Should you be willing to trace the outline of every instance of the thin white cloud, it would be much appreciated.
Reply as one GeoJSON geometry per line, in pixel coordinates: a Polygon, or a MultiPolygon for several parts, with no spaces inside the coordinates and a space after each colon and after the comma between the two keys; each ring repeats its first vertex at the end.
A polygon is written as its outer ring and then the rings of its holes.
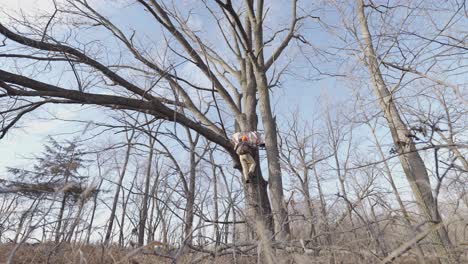
{"type": "MultiPolygon", "coordinates": [[[[0,12],[15,16],[21,14],[27,16],[32,16],[43,13],[53,13],[54,9],[54,2],[51,0],[0,0],[0,12]]],[[[128,2],[120,0],[109,1],[103,0],[90,0],[89,3],[93,8],[98,9],[106,8],[107,11],[110,8],[119,8],[129,3],[128,2]]],[[[56,3],[60,6],[61,4],[65,4],[69,0],[57,0],[56,3]]],[[[7,18],[4,16],[0,16],[0,21],[7,18]]]]}
{"type": "Polygon", "coordinates": [[[42,11],[50,10],[53,6],[53,1],[49,0],[2,0],[1,2],[1,6],[0,8],[4,11],[9,12],[14,11],[12,12],[18,13],[22,12],[26,14],[27,15],[31,15],[36,13],[42,11]]]}

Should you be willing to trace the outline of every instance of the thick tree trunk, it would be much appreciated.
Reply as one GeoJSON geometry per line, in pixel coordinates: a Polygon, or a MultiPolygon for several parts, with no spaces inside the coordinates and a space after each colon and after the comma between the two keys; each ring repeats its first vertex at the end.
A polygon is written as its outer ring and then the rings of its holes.
{"type": "Polygon", "coordinates": [[[275,231],[279,240],[289,240],[290,230],[287,212],[284,200],[282,177],[280,165],[279,148],[278,149],[277,134],[276,121],[273,116],[270,101],[269,91],[265,74],[263,73],[257,73],[257,86],[259,91],[260,111],[262,116],[262,120],[265,133],[265,143],[268,161],[269,183],[269,187],[275,227],[275,231]]]}
{"type": "MultiPolygon", "coordinates": [[[[400,154],[399,158],[404,171],[412,190],[421,213],[422,213],[427,221],[434,224],[442,221],[433,197],[429,177],[424,163],[416,148],[407,125],[402,119],[393,98],[384,81],[379,67],[379,63],[373,46],[372,41],[364,11],[364,5],[363,0],[359,0],[357,12],[364,44],[365,63],[369,70],[371,77],[372,85],[377,96],[381,107],[387,120],[393,140],[400,154]]],[[[450,251],[452,247],[446,228],[442,225],[438,230],[433,232],[429,235],[429,239],[433,242],[441,262],[445,262],[449,263],[454,261],[453,255],[450,251]]]]}
{"type": "MultiPolygon", "coordinates": [[[[404,204],[396,185],[394,181],[392,173],[381,146],[380,142],[379,142],[374,128],[370,127],[377,149],[383,161],[384,169],[385,174],[386,174],[391,187],[399,206],[408,228],[414,228],[412,223],[411,218],[404,204]]],[[[416,244],[415,247],[417,255],[418,260],[421,264],[425,262],[424,257],[424,253],[422,249],[419,244],[416,244]]]]}
{"type": "MultiPolygon", "coordinates": [[[[260,166],[256,166],[256,172],[251,182],[244,185],[244,190],[246,198],[247,214],[247,221],[250,228],[255,228],[257,222],[263,223],[266,229],[272,234],[274,233],[273,221],[270,203],[268,196],[267,186],[268,184],[263,178],[260,166]]],[[[248,59],[243,59],[241,66],[241,84],[243,96],[243,114],[237,118],[237,126],[242,131],[256,131],[257,129],[258,121],[256,109],[257,104],[256,93],[256,82],[251,63],[248,59]]],[[[256,164],[260,164],[259,155],[258,151],[256,151],[255,156],[256,164]]],[[[250,25],[248,19],[246,19],[246,28],[250,36],[250,25]]]]}
{"type": "MultiPolygon", "coordinates": [[[[244,185],[244,191],[246,198],[247,214],[246,216],[249,227],[255,230],[257,223],[261,223],[264,225],[265,229],[269,231],[271,236],[274,230],[273,225],[273,220],[267,188],[268,183],[263,178],[260,166],[256,166],[255,175],[249,183],[244,185]]],[[[255,157],[256,164],[260,164],[259,155],[257,150],[254,159],[255,157]]],[[[256,129],[245,129],[242,131],[255,131],[256,129]]],[[[252,128],[252,126],[241,126],[244,127],[248,127],[252,128]]]]}
{"type": "Polygon", "coordinates": [[[371,129],[374,140],[375,143],[380,156],[382,158],[384,167],[384,171],[387,176],[389,182],[393,192],[402,212],[402,214],[408,224],[411,226],[411,219],[407,211],[399,192],[393,179],[393,176],[389,165],[387,161],[381,146],[374,129],[372,127],[371,129]]]}
{"type": "Polygon", "coordinates": [[[277,138],[277,129],[276,120],[273,116],[270,100],[269,88],[266,73],[267,69],[265,65],[264,57],[263,22],[263,3],[259,2],[257,8],[257,17],[250,15],[251,22],[253,26],[254,43],[256,60],[254,70],[256,84],[259,95],[259,107],[262,118],[262,121],[265,134],[265,142],[268,162],[269,184],[270,195],[273,212],[275,231],[279,240],[288,240],[290,235],[290,230],[287,211],[284,199],[279,149],[277,138]]]}

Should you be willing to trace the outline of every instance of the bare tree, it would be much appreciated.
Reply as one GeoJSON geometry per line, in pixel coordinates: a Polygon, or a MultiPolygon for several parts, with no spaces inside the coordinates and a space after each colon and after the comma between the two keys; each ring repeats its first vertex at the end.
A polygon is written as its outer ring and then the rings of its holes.
{"type": "MultiPolygon", "coordinates": [[[[150,189],[150,185],[152,181],[153,171],[153,161],[154,157],[155,147],[156,140],[152,137],[148,137],[149,142],[148,143],[149,152],[147,161],[146,162],[146,167],[144,183],[144,187],[143,198],[139,217],[138,228],[138,245],[141,246],[144,244],[144,238],[146,231],[146,226],[148,218],[149,202],[150,198],[149,195],[150,189]]],[[[148,125],[148,133],[158,133],[157,128],[158,130],[158,124],[152,126],[148,125]]]]}
{"type": "MultiPolygon", "coordinates": [[[[73,125],[73,132],[61,127],[53,130],[61,139],[77,135],[93,146],[85,154],[98,160],[90,166],[73,171],[79,162],[65,157],[49,176],[54,176],[51,182],[0,178],[0,252],[8,252],[8,262],[31,262],[22,251],[48,251],[47,263],[71,259],[79,263],[136,262],[268,262],[330,262],[371,263],[384,261],[454,263],[465,261],[466,224],[468,205],[466,79],[466,4],[457,0],[376,2],[370,0],[309,2],[305,1],[219,0],[211,1],[137,0],[119,8],[127,16],[123,20],[113,11],[117,1],[53,0],[51,9],[34,17],[23,14],[15,15],[6,10],[0,24],[0,139],[18,127],[28,127],[28,116],[73,125]],[[249,182],[242,181],[240,161],[231,138],[232,133],[252,131],[263,133],[266,146],[257,148],[251,153],[257,165],[249,182]],[[99,185],[76,183],[78,175],[95,176],[99,185]],[[69,107],[79,116],[67,119],[53,113],[69,107]],[[303,100],[308,102],[292,114],[287,110],[303,100]],[[307,92],[311,88],[323,88],[321,96],[307,92]]],[[[26,169],[17,169],[13,174],[34,175],[26,169]]],[[[48,156],[42,160],[51,164],[53,159],[48,156]]]]}
{"type": "Polygon", "coordinates": [[[114,219],[116,214],[121,187],[126,173],[132,147],[132,141],[135,134],[135,130],[132,130],[130,134],[126,132],[127,141],[127,145],[123,164],[119,172],[119,176],[116,190],[114,196],[111,210],[108,222],[107,229],[104,239],[104,244],[108,244],[111,240],[111,235],[112,235],[114,219]]]}
{"type": "MultiPolygon", "coordinates": [[[[294,112],[288,125],[288,129],[284,135],[280,136],[281,156],[287,171],[291,173],[299,182],[299,191],[305,199],[307,214],[307,219],[310,223],[310,231],[307,236],[306,239],[316,238],[320,231],[328,232],[328,222],[326,219],[326,201],[320,177],[317,173],[316,166],[320,163],[333,156],[325,153],[324,146],[318,140],[319,136],[314,125],[310,126],[307,122],[301,119],[298,112],[294,112]],[[314,179],[319,198],[319,204],[316,204],[311,193],[312,185],[314,179]]],[[[331,235],[326,234],[327,244],[331,244],[331,235]]],[[[317,239],[314,240],[317,244],[317,239]]]]}
{"type": "MultiPolygon", "coordinates": [[[[442,221],[434,200],[427,170],[423,160],[417,150],[412,136],[412,132],[408,128],[409,126],[403,120],[395,102],[395,99],[386,84],[381,73],[379,60],[374,48],[365,13],[364,0],[359,0],[358,3],[357,13],[362,36],[362,41],[361,46],[364,57],[362,61],[368,68],[373,87],[381,108],[384,114],[391,132],[394,143],[399,153],[400,161],[410,184],[421,212],[423,213],[427,221],[436,223],[442,221]]],[[[452,256],[450,249],[452,246],[445,227],[441,227],[430,236],[436,247],[438,252],[441,256],[448,255],[452,256]]]]}
{"type": "MultiPolygon", "coordinates": [[[[178,45],[177,50],[167,47],[168,51],[179,60],[193,64],[209,81],[211,88],[202,87],[178,74],[175,65],[166,65],[150,57],[149,52],[135,43],[140,33],[128,34],[85,1],[66,1],[62,5],[57,4],[55,12],[47,21],[53,21],[62,16],[69,16],[84,22],[69,25],[77,32],[91,25],[111,36],[123,46],[123,52],[132,56],[135,66],[125,64],[115,65],[103,62],[94,51],[88,51],[85,46],[75,45],[72,39],[62,39],[58,36],[53,36],[51,28],[57,23],[46,23],[39,26],[27,22],[22,25],[29,30],[28,34],[19,33],[2,24],[0,28],[0,33],[8,39],[6,46],[21,46],[25,54],[6,53],[6,58],[30,60],[38,63],[45,62],[58,71],[62,62],[68,62],[77,82],[77,87],[65,88],[59,84],[54,85],[10,71],[0,70],[1,86],[8,98],[25,100],[21,107],[8,109],[3,115],[9,115],[2,129],[3,134],[12,127],[26,114],[46,104],[89,104],[148,113],[158,118],[174,122],[195,131],[209,140],[221,146],[231,155],[234,162],[239,163],[227,136],[226,125],[219,108],[221,102],[229,111],[231,126],[234,122],[240,131],[253,131],[257,129],[257,92],[266,141],[270,192],[276,231],[281,239],[287,238],[289,230],[284,202],[277,136],[277,128],[270,101],[269,90],[281,75],[274,73],[273,77],[267,74],[273,67],[289,44],[300,37],[298,33],[299,22],[305,18],[297,15],[297,1],[292,1],[292,11],[291,24],[285,34],[280,30],[271,34],[271,39],[265,36],[264,17],[266,13],[263,1],[248,0],[239,8],[231,2],[216,1],[216,7],[204,3],[207,12],[211,12],[218,26],[219,39],[226,40],[225,45],[236,63],[232,64],[222,58],[222,51],[216,51],[192,30],[179,10],[173,9],[163,2],[138,0],[138,6],[150,13],[156,23],[168,33],[178,45]],[[212,115],[204,115],[202,110],[196,106],[189,94],[189,90],[211,95],[214,103],[212,115]],[[160,80],[170,87],[176,97],[160,96],[152,89],[156,85],[161,86],[160,80]],[[124,75],[124,71],[143,75],[150,85],[144,88],[124,75]],[[95,85],[80,74],[98,81],[97,85],[115,90],[126,91],[126,95],[113,93],[97,93],[95,85]],[[285,35],[269,57],[265,56],[265,48],[279,35],[285,35]],[[215,116],[219,121],[214,121],[210,116],[215,116]],[[48,98],[40,100],[41,95],[48,98]]],[[[254,219],[262,220],[267,226],[271,225],[270,203],[267,198],[266,183],[258,170],[258,180],[247,186],[249,210],[254,219]]]]}

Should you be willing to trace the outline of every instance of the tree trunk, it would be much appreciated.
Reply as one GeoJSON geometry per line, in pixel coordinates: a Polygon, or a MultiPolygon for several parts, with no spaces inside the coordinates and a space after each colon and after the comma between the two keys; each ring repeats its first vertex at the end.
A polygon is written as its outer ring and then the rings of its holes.
{"type": "MultiPolygon", "coordinates": [[[[62,232],[61,230],[62,228],[63,214],[64,214],[67,197],[67,193],[64,193],[63,196],[59,213],[57,220],[57,226],[55,232],[55,243],[59,243],[60,241],[61,236],[62,232]]],[[[66,181],[67,182],[68,180],[68,176],[66,181]]]]}
{"type": "MultiPolygon", "coordinates": [[[[265,142],[268,164],[270,197],[273,210],[275,232],[279,240],[288,240],[290,235],[290,230],[286,206],[284,200],[282,179],[279,150],[277,139],[277,129],[276,120],[273,116],[270,100],[269,87],[266,73],[267,69],[265,66],[264,56],[263,25],[263,2],[258,3],[257,17],[251,15],[250,19],[253,26],[254,44],[256,55],[255,67],[253,67],[257,88],[259,95],[259,107],[262,118],[262,121],[265,134],[265,142]]],[[[250,57],[252,61],[255,58],[250,57]]]]}
{"type": "Polygon", "coordinates": [[[270,103],[269,92],[266,77],[264,73],[257,73],[257,83],[259,92],[260,110],[262,116],[262,120],[265,133],[265,143],[268,161],[269,183],[269,187],[275,227],[275,231],[279,240],[289,240],[290,230],[287,212],[284,200],[283,188],[278,145],[277,140],[277,136],[276,119],[273,117],[270,103]]]}
{"type": "MultiPolygon", "coordinates": [[[[372,132],[373,137],[378,151],[383,161],[384,169],[385,174],[386,174],[391,187],[399,206],[408,228],[413,228],[413,225],[411,221],[411,218],[404,204],[396,185],[393,179],[393,176],[390,167],[379,142],[374,128],[370,127],[372,132]]],[[[422,249],[419,244],[416,244],[415,247],[419,263],[425,263],[424,257],[424,253],[422,249]]]]}
{"type": "Polygon", "coordinates": [[[159,183],[159,171],[158,164],[156,164],[156,177],[155,177],[153,185],[151,189],[151,202],[152,200],[150,218],[148,229],[147,244],[152,243],[155,239],[155,232],[158,226],[159,222],[159,216],[154,219],[154,214],[156,207],[157,202],[158,202],[156,198],[157,196],[157,191],[159,186],[158,181],[159,183]]]}
{"type": "Polygon", "coordinates": [[[210,160],[212,164],[213,183],[213,187],[214,213],[214,222],[215,220],[214,227],[214,234],[215,248],[217,248],[220,244],[220,237],[219,218],[218,197],[218,177],[216,171],[216,167],[214,163],[213,153],[211,151],[210,160]]]}
{"type": "Polygon", "coordinates": [[[16,231],[15,238],[14,236],[13,243],[16,244],[17,244],[22,231],[23,231],[23,228],[27,215],[28,217],[29,211],[24,211],[26,212],[23,212],[20,218],[20,220],[17,228],[16,231]]]}
{"type": "Polygon", "coordinates": [[[151,175],[152,169],[151,171],[154,151],[154,147],[155,141],[151,136],[149,140],[150,141],[149,148],[149,154],[147,162],[147,166],[145,182],[144,181],[145,186],[142,207],[140,211],[140,216],[138,226],[138,244],[139,246],[143,246],[144,242],[145,230],[148,213],[148,206],[149,194],[151,175]]]}
{"type": "MultiPolygon", "coordinates": [[[[409,182],[419,208],[425,219],[433,225],[438,222],[442,221],[437,209],[432,193],[429,177],[424,163],[416,148],[407,125],[402,119],[393,98],[384,81],[379,67],[379,63],[373,46],[372,41],[364,11],[364,5],[363,0],[358,0],[358,15],[361,31],[365,46],[363,51],[365,56],[365,63],[369,70],[371,77],[372,85],[379,101],[380,106],[383,111],[389,126],[393,140],[400,154],[399,158],[407,179],[409,182]]],[[[433,242],[441,262],[445,262],[450,263],[454,260],[453,255],[450,251],[452,246],[446,228],[442,225],[438,230],[433,232],[429,235],[429,239],[433,242]],[[446,259],[447,255],[450,258],[446,259]]]]}
{"type": "MultiPolygon", "coordinates": [[[[302,191],[307,204],[307,209],[306,207],[308,221],[310,221],[310,228],[309,233],[303,235],[307,235],[303,238],[308,239],[312,239],[313,243],[314,243],[313,246],[318,248],[318,242],[316,227],[316,222],[314,218],[315,218],[316,214],[314,207],[314,205],[310,194],[309,185],[309,178],[308,174],[309,172],[308,168],[304,165],[304,173],[302,186],[302,191]]],[[[319,254],[319,249],[315,250],[314,251],[314,256],[318,256],[319,254]]]]}
{"type": "MultiPolygon", "coordinates": [[[[249,228],[255,228],[257,222],[263,223],[266,228],[272,235],[274,231],[272,214],[270,204],[268,197],[267,187],[268,183],[264,180],[259,164],[256,168],[255,175],[249,184],[244,184],[244,191],[246,199],[247,214],[246,218],[249,228]]],[[[256,82],[251,63],[248,59],[243,59],[241,66],[241,85],[243,96],[243,113],[237,119],[237,127],[242,131],[257,131],[258,120],[256,110],[257,103],[256,94],[256,82]]],[[[250,24],[248,19],[246,19],[246,30],[250,36],[250,24]]],[[[258,165],[259,163],[259,154],[257,150],[254,159],[258,165]]]]}
{"type": "MultiPolygon", "coordinates": [[[[90,222],[88,226],[87,234],[86,239],[86,243],[89,244],[93,225],[94,224],[95,214],[97,207],[97,202],[98,194],[101,189],[102,183],[103,183],[103,179],[101,177],[101,180],[98,186],[97,191],[94,195],[93,200],[93,208],[92,210],[90,222]]],[[[99,172],[100,177],[102,176],[101,172],[99,172]]],[[[97,169],[100,171],[100,168],[97,169]]]]}
{"type": "Polygon", "coordinates": [[[196,154],[195,145],[191,138],[189,134],[190,142],[190,149],[189,158],[190,162],[189,179],[189,189],[186,195],[187,197],[185,215],[185,240],[187,244],[191,245],[193,237],[192,232],[193,223],[194,215],[195,190],[196,168],[196,154]]]}
{"type": "Polygon", "coordinates": [[[86,239],[86,244],[89,244],[90,242],[92,229],[93,227],[95,217],[95,213],[97,208],[97,193],[96,193],[93,198],[93,207],[92,209],[90,221],[88,225],[86,239]]]}
{"type": "Polygon", "coordinates": [[[123,166],[121,171],[120,172],[119,180],[118,181],[116,190],[114,195],[112,207],[110,216],[109,217],[107,229],[104,241],[104,245],[108,245],[110,241],[116,212],[117,209],[120,192],[122,185],[127,169],[129,159],[132,146],[131,143],[134,134],[134,130],[130,137],[127,141],[127,147],[124,160],[123,166]]]}
{"type": "Polygon", "coordinates": [[[70,228],[64,240],[68,243],[70,243],[75,229],[78,225],[81,219],[82,212],[86,202],[87,198],[88,197],[80,197],[79,200],[78,210],[70,228]]]}
{"type": "MultiPolygon", "coordinates": [[[[326,243],[327,246],[331,246],[333,242],[332,237],[332,236],[328,222],[327,207],[327,206],[324,193],[321,184],[320,176],[318,174],[317,169],[315,164],[313,167],[314,176],[316,181],[318,193],[319,193],[320,205],[320,217],[317,218],[321,220],[321,222],[319,226],[319,231],[322,226],[323,223],[323,228],[321,231],[325,233],[326,243]]],[[[335,252],[331,251],[333,252],[330,252],[330,263],[334,263],[335,261],[335,252]]]]}
{"type": "Polygon", "coordinates": [[[119,238],[119,246],[123,247],[125,243],[124,231],[125,223],[126,212],[130,197],[133,190],[134,185],[139,173],[138,167],[134,175],[130,188],[128,188],[128,194],[126,198],[125,195],[125,191],[122,192],[122,211],[120,223],[119,238]]]}

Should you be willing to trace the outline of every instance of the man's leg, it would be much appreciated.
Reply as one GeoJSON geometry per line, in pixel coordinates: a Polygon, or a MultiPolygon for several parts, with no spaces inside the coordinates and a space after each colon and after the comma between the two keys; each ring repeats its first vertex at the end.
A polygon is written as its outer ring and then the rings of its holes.
{"type": "Polygon", "coordinates": [[[256,163],[254,159],[250,154],[246,154],[245,157],[246,155],[246,160],[248,164],[248,175],[249,177],[254,175],[256,166],[256,163]]]}
{"type": "Polygon", "coordinates": [[[247,155],[239,155],[240,160],[242,168],[244,181],[247,183],[248,183],[249,179],[249,165],[247,155]]]}

